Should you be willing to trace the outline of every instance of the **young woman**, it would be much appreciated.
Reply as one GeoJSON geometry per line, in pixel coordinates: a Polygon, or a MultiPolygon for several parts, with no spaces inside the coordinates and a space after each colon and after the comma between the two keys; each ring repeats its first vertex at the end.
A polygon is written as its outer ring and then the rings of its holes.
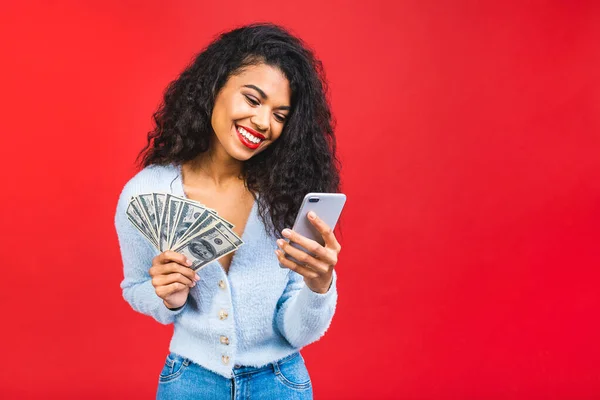
{"type": "Polygon", "coordinates": [[[335,140],[322,66],[303,42],[279,26],[268,24],[253,24],[222,34],[197,56],[193,62],[166,90],[163,102],[154,116],[155,126],[140,154],[142,170],[126,183],[118,202],[115,220],[124,267],[123,296],[133,309],[166,324],[175,324],[170,350],[159,378],[157,399],[223,399],[248,397],[262,399],[312,398],[311,380],[299,350],[320,338],[330,326],[337,300],[335,267],[341,247],[331,229],[315,214],[308,217],[326,242],[323,246],[290,230],[305,194],[311,192],[337,192],[339,188],[339,168],[335,153],[335,140]],[[168,193],[200,202],[234,225],[233,231],[245,242],[236,252],[212,261],[195,273],[183,254],[168,250],[161,253],[127,220],[126,210],[131,196],[154,192],[168,193]],[[313,252],[315,257],[308,256],[282,239],[288,238],[313,252]],[[297,264],[285,258],[286,253],[303,262],[297,264]]]}

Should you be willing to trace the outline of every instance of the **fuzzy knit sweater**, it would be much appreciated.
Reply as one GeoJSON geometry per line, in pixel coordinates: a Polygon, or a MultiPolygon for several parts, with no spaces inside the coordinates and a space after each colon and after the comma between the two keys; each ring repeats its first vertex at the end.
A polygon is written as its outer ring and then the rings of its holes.
{"type": "Polygon", "coordinates": [[[172,164],[168,166],[152,165],[141,170],[125,184],[118,201],[115,217],[115,224],[123,262],[124,278],[120,285],[124,298],[135,311],[152,317],[162,324],[175,324],[169,350],[227,378],[231,378],[233,366],[239,365],[260,367],[282,358],[319,339],[327,330],[334,314],[337,300],[336,275],[334,270],[332,283],[328,292],[323,294],[316,293],[306,286],[302,276],[286,268],[281,268],[274,252],[277,248],[276,239],[268,232],[258,214],[256,201],[251,211],[242,236],[244,244],[236,251],[227,274],[216,259],[197,272],[201,278],[190,291],[186,304],[180,309],[170,310],[156,294],[148,271],[154,257],[160,253],[127,219],[126,210],[129,200],[134,195],[154,192],[171,193],[185,198],[180,165],[172,164]]]}

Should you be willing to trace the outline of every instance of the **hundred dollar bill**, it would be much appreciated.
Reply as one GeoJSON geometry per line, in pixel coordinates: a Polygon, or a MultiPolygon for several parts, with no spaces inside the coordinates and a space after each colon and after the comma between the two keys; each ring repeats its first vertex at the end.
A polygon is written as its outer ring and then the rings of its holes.
{"type": "Polygon", "coordinates": [[[173,243],[173,237],[174,231],[176,226],[175,225],[179,216],[183,202],[173,196],[169,196],[167,204],[167,213],[166,217],[167,225],[167,244],[166,249],[173,249],[172,245],[173,243]]]}
{"type": "Polygon", "coordinates": [[[168,235],[169,231],[168,216],[168,212],[170,200],[173,196],[170,194],[165,194],[164,197],[158,197],[163,199],[162,206],[162,210],[159,223],[160,227],[159,236],[160,251],[162,252],[168,249],[168,235]]]}
{"type": "Polygon", "coordinates": [[[173,237],[172,242],[173,243],[172,247],[179,247],[185,239],[183,238],[190,236],[194,231],[192,227],[201,224],[210,214],[206,209],[206,208],[199,203],[186,201],[182,201],[181,211],[177,220],[173,237]]]}
{"type": "Polygon", "coordinates": [[[214,226],[213,226],[201,234],[193,237],[188,240],[185,245],[175,250],[175,251],[184,255],[192,262],[191,268],[195,271],[199,270],[212,261],[217,259],[236,250],[238,248],[232,243],[214,226]]]}
{"type": "Polygon", "coordinates": [[[138,207],[136,202],[132,199],[129,203],[126,212],[128,218],[137,229],[158,249],[158,245],[150,229],[147,225],[138,207]]]}
{"type": "Polygon", "coordinates": [[[229,228],[233,228],[235,225],[232,224],[219,216],[217,211],[213,209],[207,207],[201,203],[197,201],[186,198],[173,195],[172,197],[177,199],[183,202],[190,203],[194,204],[203,208],[214,216],[222,220],[224,224],[228,226],[229,228]]]}
{"type": "Polygon", "coordinates": [[[139,195],[134,198],[133,202],[135,203],[136,207],[145,223],[145,225],[154,238],[156,243],[158,243],[158,236],[150,217],[147,212],[143,203],[139,195]]]}
{"type": "Polygon", "coordinates": [[[154,245],[161,252],[169,249],[173,250],[184,246],[192,239],[199,240],[198,236],[202,236],[209,230],[214,228],[236,248],[243,244],[243,240],[231,229],[235,226],[220,217],[216,211],[207,207],[199,202],[167,193],[144,193],[132,197],[127,208],[127,216],[136,229],[154,245]]]}
{"type": "Polygon", "coordinates": [[[142,194],[138,195],[138,200],[142,207],[153,230],[155,237],[158,242],[158,232],[159,232],[157,215],[155,201],[153,194],[149,193],[150,194],[142,194]]]}
{"type": "Polygon", "coordinates": [[[220,221],[215,224],[216,229],[217,229],[231,242],[237,247],[241,246],[244,242],[243,241],[240,237],[221,221],[220,221]]]}
{"type": "Polygon", "coordinates": [[[166,219],[167,199],[169,195],[165,193],[153,193],[155,201],[155,206],[157,210],[158,231],[157,234],[159,246],[159,249],[161,252],[165,250],[167,245],[167,226],[166,219]]]}
{"type": "Polygon", "coordinates": [[[156,211],[157,225],[157,237],[160,238],[160,234],[162,226],[161,225],[163,210],[166,194],[162,193],[152,193],[155,207],[156,211]]]}
{"type": "Polygon", "coordinates": [[[186,199],[182,199],[183,203],[188,205],[188,210],[193,209],[197,214],[199,209],[203,209],[206,211],[198,215],[200,216],[195,220],[182,235],[178,236],[178,241],[173,247],[177,247],[183,243],[192,236],[196,235],[201,229],[205,229],[206,225],[202,225],[206,217],[211,216],[220,221],[230,229],[234,227],[234,225],[223,219],[218,215],[216,211],[206,207],[200,203],[195,201],[191,201],[186,199]]]}
{"type": "Polygon", "coordinates": [[[173,249],[178,248],[183,246],[186,242],[196,236],[201,235],[206,231],[221,221],[216,217],[208,212],[203,219],[199,223],[195,224],[194,232],[186,234],[184,239],[180,240],[179,244],[173,249]]]}

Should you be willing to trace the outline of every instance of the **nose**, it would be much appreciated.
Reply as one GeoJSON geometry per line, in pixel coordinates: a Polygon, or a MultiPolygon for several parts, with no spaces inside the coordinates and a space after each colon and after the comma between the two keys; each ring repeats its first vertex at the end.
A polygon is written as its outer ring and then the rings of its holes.
{"type": "Polygon", "coordinates": [[[257,130],[262,132],[266,131],[269,125],[269,116],[270,112],[267,107],[260,107],[255,115],[251,117],[250,122],[255,126],[257,130]]]}

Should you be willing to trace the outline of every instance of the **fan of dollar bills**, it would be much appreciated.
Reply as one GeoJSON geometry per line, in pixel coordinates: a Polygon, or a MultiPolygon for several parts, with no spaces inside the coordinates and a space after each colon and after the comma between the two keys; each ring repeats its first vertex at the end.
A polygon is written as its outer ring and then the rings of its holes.
{"type": "Polygon", "coordinates": [[[194,264],[190,267],[196,271],[212,261],[238,249],[243,243],[240,237],[231,230],[234,226],[219,216],[215,210],[206,207],[200,203],[195,201],[165,193],[150,193],[136,195],[131,198],[126,212],[129,220],[159,251],[172,250],[186,256],[194,264]]]}

